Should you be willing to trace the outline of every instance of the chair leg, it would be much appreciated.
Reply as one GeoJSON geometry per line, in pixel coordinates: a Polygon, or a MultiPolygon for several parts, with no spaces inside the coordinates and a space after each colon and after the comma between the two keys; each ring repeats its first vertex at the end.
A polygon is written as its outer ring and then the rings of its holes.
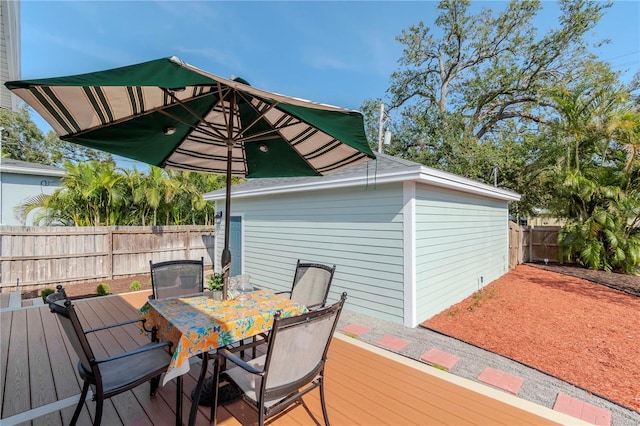
{"type": "Polygon", "coordinates": [[[253,336],[252,339],[253,339],[252,344],[253,342],[252,349],[252,358],[255,359],[256,357],[256,352],[257,340],[255,336],[253,336]]]}
{"type": "Polygon", "coordinates": [[[97,399],[96,400],[96,408],[94,422],[94,426],[100,426],[103,408],[103,404],[104,400],[103,395],[98,395],[97,399]]]}
{"type": "Polygon", "coordinates": [[[183,391],[183,379],[182,374],[176,378],[176,417],[175,422],[176,426],[182,426],[182,413],[183,391]]]}
{"type": "Polygon", "coordinates": [[[208,352],[204,352],[202,359],[201,371],[199,377],[193,397],[189,417],[189,426],[194,425],[197,414],[198,408],[199,403],[206,374],[209,360],[209,356],[208,352]]]}
{"type": "Polygon", "coordinates": [[[157,389],[159,385],[161,376],[159,375],[150,380],[150,396],[155,396],[157,389]]]}
{"type": "Polygon", "coordinates": [[[324,381],[322,375],[319,379],[320,383],[319,389],[320,393],[321,404],[322,408],[325,425],[328,426],[330,425],[329,421],[327,408],[325,398],[324,385],[324,381]]]}
{"type": "Polygon", "coordinates": [[[89,387],[90,386],[88,382],[84,382],[83,388],[81,394],[80,399],[77,405],[70,423],[70,426],[75,426],[76,423],[85,401],[88,393],[89,387]]]}
{"type": "Polygon", "coordinates": [[[222,363],[221,357],[217,355],[214,359],[212,394],[212,398],[213,398],[211,407],[210,424],[217,425],[217,412],[218,398],[219,382],[220,374],[222,370],[222,363]]]}

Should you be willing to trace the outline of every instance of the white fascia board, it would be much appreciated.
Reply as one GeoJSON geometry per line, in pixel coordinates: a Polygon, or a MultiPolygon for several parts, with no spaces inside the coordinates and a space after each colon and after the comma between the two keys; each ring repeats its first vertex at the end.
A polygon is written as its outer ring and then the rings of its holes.
{"type": "MultiPolygon", "coordinates": [[[[497,188],[448,173],[424,167],[408,170],[403,170],[396,172],[386,172],[365,177],[361,176],[327,179],[319,182],[288,183],[268,188],[257,188],[233,191],[232,198],[240,198],[287,193],[339,188],[400,182],[413,181],[470,193],[486,197],[509,201],[516,201],[520,200],[520,195],[503,189],[497,188]]],[[[204,199],[208,201],[216,201],[225,199],[225,193],[221,191],[220,195],[203,194],[204,199]]]]}
{"type": "Polygon", "coordinates": [[[419,180],[424,183],[446,188],[474,194],[486,197],[509,201],[519,201],[521,197],[520,194],[499,188],[491,186],[452,174],[432,169],[423,169],[419,180]]]}
{"type": "Polygon", "coordinates": [[[39,168],[23,167],[17,167],[9,165],[0,165],[0,172],[5,173],[9,173],[27,175],[49,176],[56,177],[62,177],[67,173],[63,170],[43,169],[39,168]]]}
{"type": "MultiPolygon", "coordinates": [[[[399,182],[407,180],[405,171],[401,173],[382,174],[365,177],[358,176],[332,179],[318,182],[286,183],[278,186],[274,186],[267,189],[263,188],[242,189],[234,191],[232,187],[232,198],[239,198],[250,197],[258,195],[268,195],[297,192],[305,192],[313,190],[331,189],[349,187],[368,185],[372,186],[377,184],[393,182],[399,182]]],[[[218,195],[204,194],[203,198],[208,201],[216,201],[223,200],[226,196],[223,191],[218,195]]]]}

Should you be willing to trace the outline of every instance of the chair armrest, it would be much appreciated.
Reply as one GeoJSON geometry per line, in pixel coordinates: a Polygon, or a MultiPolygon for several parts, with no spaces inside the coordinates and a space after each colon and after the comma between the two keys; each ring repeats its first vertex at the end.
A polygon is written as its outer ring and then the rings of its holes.
{"type": "MultiPolygon", "coordinates": [[[[144,328],[144,324],[146,321],[146,319],[141,318],[139,319],[131,320],[112,324],[92,329],[86,330],[83,332],[86,334],[103,330],[112,328],[126,325],[131,324],[138,322],[142,322],[144,328]]],[[[152,330],[148,330],[146,331],[150,331],[152,330]]]]}
{"type": "Polygon", "coordinates": [[[228,350],[223,348],[222,349],[218,349],[217,353],[222,356],[234,363],[248,372],[252,374],[263,376],[265,372],[257,369],[252,366],[228,350]]]}
{"type": "Polygon", "coordinates": [[[98,364],[115,360],[142,353],[146,352],[160,348],[165,347],[165,346],[170,348],[173,345],[172,342],[158,342],[160,343],[155,343],[130,351],[126,352],[106,358],[97,360],[94,361],[98,364]]]}
{"type": "Polygon", "coordinates": [[[313,311],[321,309],[325,307],[326,306],[321,303],[317,303],[319,304],[307,305],[306,306],[308,310],[309,311],[313,311]]]}
{"type": "Polygon", "coordinates": [[[250,343],[244,343],[245,339],[241,340],[237,346],[233,346],[233,344],[226,346],[226,350],[232,353],[243,351],[249,349],[262,345],[268,341],[268,333],[260,333],[247,339],[251,339],[250,343]]]}

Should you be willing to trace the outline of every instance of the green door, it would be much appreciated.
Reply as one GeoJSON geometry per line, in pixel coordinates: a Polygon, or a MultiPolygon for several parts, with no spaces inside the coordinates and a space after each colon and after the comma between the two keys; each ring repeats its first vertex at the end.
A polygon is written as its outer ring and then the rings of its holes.
{"type": "Polygon", "coordinates": [[[242,220],[240,216],[231,216],[230,218],[229,237],[230,235],[229,246],[232,261],[231,264],[230,276],[240,275],[242,271],[242,220]]]}

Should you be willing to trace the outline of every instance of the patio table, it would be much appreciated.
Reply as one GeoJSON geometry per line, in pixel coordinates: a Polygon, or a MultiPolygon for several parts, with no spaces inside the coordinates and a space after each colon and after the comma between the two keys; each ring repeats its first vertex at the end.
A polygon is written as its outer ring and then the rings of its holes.
{"type": "MultiPolygon", "coordinates": [[[[209,352],[228,345],[270,330],[276,313],[280,311],[283,318],[306,313],[307,309],[304,305],[298,304],[283,296],[264,290],[259,290],[247,294],[243,297],[225,301],[215,300],[207,294],[147,301],[138,313],[141,318],[147,318],[147,327],[155,327],[158,339],[162,341],[171,341],[173,345],[172,359],[163,380],[163,385],[175,378],[188,372],[190,368],[189,359],[193,356],[203,354],[202,368],[195,396],[192,403],[189,425],[194,423],[201,389],[207,366],[209,352]]],[[[181,417],[181,405],[176,410],[176,415],[181,417]]]]}

